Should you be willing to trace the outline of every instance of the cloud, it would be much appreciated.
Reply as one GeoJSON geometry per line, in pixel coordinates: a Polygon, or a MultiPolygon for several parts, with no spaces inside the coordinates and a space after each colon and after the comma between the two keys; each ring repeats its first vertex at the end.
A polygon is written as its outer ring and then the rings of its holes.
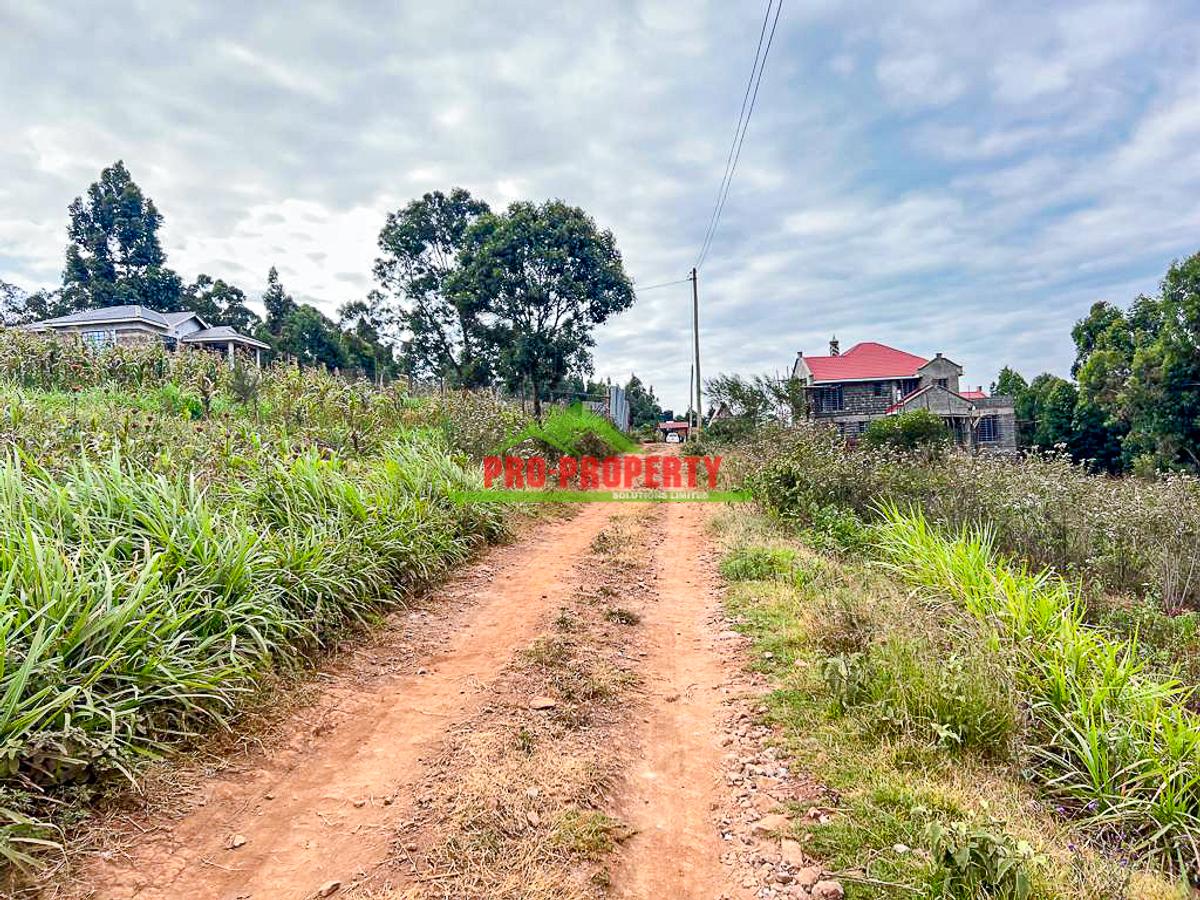
{"type": "MultiPolygon", "coordinates": [[[[631,275],[642,285],[680,278],[693,262],[712,209],[761,21],[761,8],[708,0],[685,6],[671,0],[547,5],[524,0],[489,8],[472,2],[299,4],[280,10],[226,0],[185,0],[165,6],[120,2],[76,10],[69,30],[53,5],[0,0],[0,102],[7,116],[0,156],[0,277],[30,287],[55,284],[62,263],[67,204],[118,157],[163,212],[169,260],[187,279],[205,271],[258,294],[273,263],[291,292],[329,311],[369,290],[376,236],[387,212],[427,190],[463,185],[494,205],[558,197],[583,207],[616,236],[631,275]]],[[[790,2],[786,4],[732,191],[700,280],[703,371],[785,371],[798,349],[819,353],[835,331],[844,344],[877,339],[921,353],[943,352],[965,365],[968,382],[986,384],[1006,362],[1031,374],[1070,367],[1070,326],[1098,296],[1120,301],[1153,287],[1171,259],[1198,250],[1200,21],[1182,1],[995,5],[976,0],[931,4],[790,2]]],[[[644,293],[633,310],[600,328],[595,355],[599,375],[621,380],[634,370],[676,409],[685,406],[691,351],[690,286],[681,284],[644,293]]]]}

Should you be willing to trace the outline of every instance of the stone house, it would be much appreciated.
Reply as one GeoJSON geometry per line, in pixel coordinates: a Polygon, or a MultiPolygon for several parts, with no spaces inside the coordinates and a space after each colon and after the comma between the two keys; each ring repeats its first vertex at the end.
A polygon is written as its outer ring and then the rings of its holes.
{"type": "Polygon", "coordinates": [[[159,341],[172,350],[182,347],[196,347],[227,354],[232,364],[237,352],[253,354],[256,364],[261,365],[261,351],[270,348],[267,344],[242,334],[227,326],[210,327],[200,315],[191,311],[161,313],[141,305],[124,305],[85,310],[23,326],[23,330],[76,338],[96,349],[117,345],[127,345],[159,341]]]}
{"type": "Polygon", "coordinates": [[[963,368],[939,352],[931,360],[875,342],[858,343],[842,354],[836,337],[830,343],[828,356],[806,356],[799,351],[791,373],[806,389],[810,419],[834,424],[842,434],[852,439],[865,432],[871,420],[917,409],[928,409],[941,417],[950,429],[957,444],[970,449],[1014,452],[1017,446],[1015,414],[1012,397],[990,396],[980,389],[960,389],[963,368]]]}

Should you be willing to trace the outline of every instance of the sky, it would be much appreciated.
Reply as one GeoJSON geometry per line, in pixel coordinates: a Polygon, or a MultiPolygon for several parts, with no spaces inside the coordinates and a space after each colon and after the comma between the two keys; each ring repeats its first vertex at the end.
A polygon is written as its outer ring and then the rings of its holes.
{"type": "MultiPolygon", "coordinates": [[[[0,278],[30,289],[60,283],[68,204],[118,158],[166,217],[162,237],[169,263],[189,281],[202,271],[260,295],[272,264],[291,293],[329,313],[370,291],[377,235],[387,213],[430,190],[463,186],[493,205],[558,198],[583,208],[614,234],[635,285],[681,279],[696,259],[721,180],[764,13],[766,0],[574,0],[570,2],[236,2],[52,3],[0,0],[0,278]]],[[[965,367],[965,384],[989,384],[1001,366],[1066,374],[1073,356],[1069,329],[1098,298],[1124,304],[1155,287],[1171,261],[1200,250],[1200,6],[1193,2],[831,2],[786,0],[728,202],[700,277],[702,374],[786,372],[799,350],[822,354],[835,333],[843,349],[869,339],[928,356],[940,351],[965,367]]],[[[690,284],[642,292],[636,305],[597,331],[596,373],[623,383],[633,371],[671,408],[686,409],[691,351],[690,284]]]]}

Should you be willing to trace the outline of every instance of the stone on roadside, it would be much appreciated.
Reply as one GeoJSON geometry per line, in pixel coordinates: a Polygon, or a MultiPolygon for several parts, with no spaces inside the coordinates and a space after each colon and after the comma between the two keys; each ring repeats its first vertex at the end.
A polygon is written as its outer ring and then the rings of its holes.
{"type": "Polygon", "coordinates": [[[797,883],[803,887],[807,888],[811,888],[821,880],[822,871],[819,867],[810,867],[801,868],[797,873],[797,883]]]}
{"type": "Polygon", "coordinates": [[[787,816],[780,814],[772,814],[763,817],[754,823],[752,827],[753,833],[763,835],[773,832],[785,830],[789,827],[790,821],[787,816]]]}
{"type": "Polygon", "coordinates": [[[335,893],[340,890],[341,882],[337,880],[327,882],[321,886],[318,893],[321,898],[326,898],[331,896],[335,893]]]}
{"type": "Polygon", "coordinates": [[[533,710],[545,710],[554,708],[557,704],[553,698],[546,696],[539,696],[532,699],[529,704],[529,708],[533,710]]]}
{"type": "Polygon", "coordinates": [[[782,861],[793,868],[800,869],[805,868],[807,860],[800,843],[794,840],[788,839],[783,839],[780,845],[780,853],[782,861]]]}
{"type": "Polygon", "coordinates": [[[839,882],[832,880],[823,880],[818,882],[812,887],[811,896],[817,900],[842,900],[844,897],[844,890],[839,882]]]}

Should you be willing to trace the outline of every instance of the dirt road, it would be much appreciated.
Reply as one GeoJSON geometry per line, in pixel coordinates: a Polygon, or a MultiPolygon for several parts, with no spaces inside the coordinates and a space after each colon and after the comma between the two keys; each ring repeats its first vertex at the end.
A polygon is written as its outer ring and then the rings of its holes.
{"type": "Polygon", "coordinates": [[[541,525],[513,544],[492,549],[434,593],[419,612],[397,617],[370,646],[336,671],[316,702],[288,720],[268,748],[206,779],[173,816],[136,816],[78,870],[68,894],[105,898],[228,900],[330,896],[408,897],[531,897],[728,898],[746,896],[743,874],[723,851],[731,803],[722,757],[738,712],[729,706],[742,665],[721,638],[720,600],[707,533],[708,504],[674,503],[651,507],[588,504],[573,519],[541,525]],[[514,855],[506,876],[504,853],[514,855]]]}

